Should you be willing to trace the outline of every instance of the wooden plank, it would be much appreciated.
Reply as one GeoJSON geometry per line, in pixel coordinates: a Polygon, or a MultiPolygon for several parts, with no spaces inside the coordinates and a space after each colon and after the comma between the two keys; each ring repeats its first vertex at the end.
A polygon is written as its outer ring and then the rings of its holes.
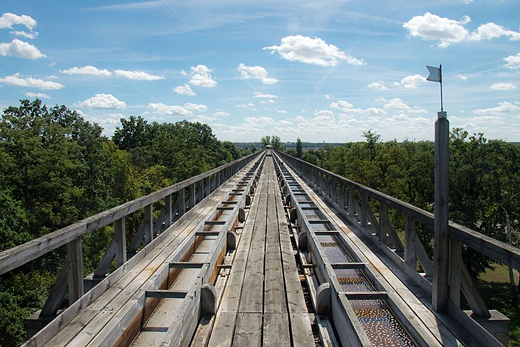
{"type": "Polygon", "coordinates": [[[239,313],[237,319],[236,327],[234,332],[233,339],[233,346],[242,347],[246,346],[251,347],[261,346],[262,342],[262,318],[263,318],[261,313],[239,313]]]}
{"type": "MultiPolygon", "coordinates": [[[[265,164],[268,176],[268,185],[267,224],[265,254],[265,269],[264,292],[264,313],[287,313],[287,304],[285,294],[285,288],[282,267],[279,230],[279,224],[275,198],[275,191],[277,184],[274,172],[274,168],[272,158],[268,158],[265,164]]],[[[288,331],[288,320],[285,325],[288,331]]]]}
{"type": "MultiPolygon", "coordinates": [[[[243,281],[245,273],[248,257],[250,250],[254,227],[256,222],[255,217],[259,205],[260,195],[256,195],[259,197],[254,199],[250,209],[248,217],[242,230],[240,242],[237,249],[233,264],[226,287],[224,289],[218,312],[216,316],[212,334],[209,342],[209,346],[231,346],[233,339],[233,333],[237,318],[243,281]]],[[[264,179],[261,177],[257,192],[262,192],[265,186],[264,179]]]]}
{"type": "Polygon", "coordinates": [[[291,346],[291,341],[289,333],[288,319],[287,314],[273,313],[264,313],[263,330],[263,346],[269,347],[270,346],[274,347],[291,346]]]}
{"type": "Polygon", "coordinates": [[[258,295],[259,287],[263,289],[264,275],[264,259],[265,243],[267,223],[267,183],[265,189],[266,193],[258,195],[259,205],[255,220],[252,239],[245,271],[241,297],[239,307],[239,312],[260,313],[263,311],[263,295],[258,295]]]}

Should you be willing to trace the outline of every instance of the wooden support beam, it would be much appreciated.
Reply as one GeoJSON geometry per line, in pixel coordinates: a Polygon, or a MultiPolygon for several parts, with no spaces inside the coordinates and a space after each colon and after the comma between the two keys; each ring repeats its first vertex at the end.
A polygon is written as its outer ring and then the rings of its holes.
{"type": "Polygon", "coordinates": [[[120,267],[127,261],[126,240],[126,235],[125,216],[115,222],[115,233],[114,237],[115,243],[115,250],[116,268],[120,267]]]}
{"type": "Polygon", "coordinates": [[[145,293],[145,297],[148,298],[173,299],[184,299],[187,295],[187,291],[162,290],[147,290],[145,293]]]}
{"type": "Polygon", "coordinates": [[[434,272],[432,298],[432,307],[438,312],[445,312],[447,308],[449,296],[448,286],[449,266],[449,244],[448,221],[448,189],[449,139],[449,121],[447,120],[445,112],[439,112],[438,117],[435,123],[435,196],[434,211],[435,215],[434,224],[434,272]]]}
{"type": "Polygon", "coordinates": [[[351,218],[354,219],[355,215],[354,198],[354,190],[352,185],[349,185],[348,188],[348,213],[351,218]]]}
{"type": "Polygon", "coordinates": [[[165,225],[167,229],[173,222],[173,199],[172,194],[170,194],[165,197],[165,207],[164,205],[165,213],[165,225]]]}
{"type": "Polygon", "coordinates": [[[72,241],[67,244],[68,279],[69,305],[71,305],[77,300],[84,294],[83,277],[83,264],[82,245],[82,241],[81,236],[72,241]]]}
{"type": "Polygon", "coordinates": [[[62,303],[66,292],[68,287],[68,274],[69,268],[68,259],[65,259],[64,263],[60,272],[50,293],[40,313],[39,318],[52,317],[56,315],[58,310],[62,303]]]}
{"type": "Polygon", "coordinates": [[[386,291],[373,291],[371,292],[343,292],[349,300],[366,300],[387,299],[388,295],[386,291]]]}
{"type": "Polygon", "coordinates": [[[364,192],[362,192],[361,209],[360,219],[361,225],[362,228],[366,228],[368,223],[367,224],[368,218],[368,208],[369,210],[368,196],[369,195],[364,192]]]}
{"type": "Polygon", "coordinates": [[[404,259],[405,263],[414,269],[416,269],[417,265],[416,252],[416,245],[415,247],[417,236],[415,231],[416,229],[416,224],[415,220],[411,217],[405,214],[405,234],[404,255],[404,259]]]}
{"type": "Polygon", "coordinates": [[[388,206],[383,203],[379,202],[379,240],[386,245],[388,245],[388,236],[389,230],[388,211],[388,206]]]}
{"type": "Polygon", "coordinates": [[[462,247],[461,243],[457,241],[450,239],[450,249],[449,282],[449,297],[452,303],[459,307],[460,307],[461,278],[461,271],[460,267],[464,266],[461,255],[462,247]]]}
{"type": "Polygon", "coordinates": [[[154,230],[153,219],[153,204],[149,204],[151,205],[147,205],[144,209],[144,241],[145,245],[149,244],[153,239],[154,237],[153,228],[154,230]]]}
{"type": "Polygon", "coordinates": [[[179,217],[185,214],[186,210],[185,191],[185,190],[183,187],[178,193],[178,203],[179,213],[179,217]]]}
{"type": "Polygon", "coordinates": [[[188,206],[191,208],[195,206],[197,202],[196,201],[196,197],[195,193],[196,193],[195,187],[195,183],[194,183],[190,185],[188,191],[188,206]]]}

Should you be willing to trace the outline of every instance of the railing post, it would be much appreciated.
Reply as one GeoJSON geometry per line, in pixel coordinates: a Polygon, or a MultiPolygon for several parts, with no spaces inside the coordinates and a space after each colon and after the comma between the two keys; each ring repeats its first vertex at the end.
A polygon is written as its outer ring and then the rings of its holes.
{"type": "Polygon", "coordinates": [[[367,193],[363,191],[362,193],[361,212],[360,218],[361,226],[361,227],[365,228],[367,227],[368,217],[368,211],[367,211],[369,207],[368,204],[368,195],[367,193]]]}
{"type": "Polygon", "coordinates": [[[355,216],[354,197],[354,190],[352,186],[350,185],[349,184],[348,191],[348,212],[349,216],[353,219],[355,216]]]}
{"type": "Polygon", "coordinates": [[[388,236],[388,208],[384,203],[380,202],[379,205],[379,241],[386,245],[388,245],[387,234],[388,236]]]}
{"type": "Polygon", "coordinates": [[[434,272],[432,296],[432,306],[438,312],[443,312],[447,310],[449,291],[448,293],[449,245],[448,222],[448,177],[449,171],[448,167],[449,163],[449,122],[446,117],[446,112],[438,112],[438,118],[435,123],[435,191],[434,214],[434,272]]]}
{"type": "Polygon", "coordinates": [[[125,221],[125,217],[123,217],[115,222],[115,232],[116,252],[115,250],[116,267],[120,267],[122,265],[127,261],[126,242],[126,234],[125,221]]]}
{"type": "Polygon", "coordinates": [[[72,241],[67,244],[68,279],[69,305],[71,305],[80,298],[84,294],[83,277],[82,239],[79,237],[72,241]]]}
{"type": "Polygon", "coordinates": [[[167,229],[172,223],[173,221],[173,216],[172,212],[173,212],[172,198],[172,194],[168,194],[165,198],[165,210],[166,214],[165,217],[165,223],[167,229]]]}
{"type": "Polygon", "coordinates": [[[153,204],[149,204],[143,209],[145,209],[145,213],[144,218],[145,222],[144,229],[145,245],[149,244],[153,239],[153,204]]]}
{"type": "Polygon", "coordinates": [[[186,210],[185,193],[185,188],[182,188],[182,189],[178,191],[178,201],[179,217],[185,214],[186,210]]]}
{"type": "Polygon", "coordinates": [[[404,238],[405,236],[404,255],[404,262],[414,269],[416,269],[417,265],[417,261],[415,245],[417,235],[415,230],[416,226],[416,221],[411,217],[405,214],[405,231],[404,238]]]}
{"type": "Polygon", "coordinates": [[[460,242],[450,239],[450,255],[449,278],[449,295],[450,299],[456,306],[460,307],[461,278],[461,273],[460,266],[463,265],[461,256],[462,246],[460,242]]]}
{"type": "Polygon", "coordinates": [[[188,192],[189,198],[189,204],[190,208],[192,208],[194,207],[196,203],[195,188],[195,183],[194,183],[189,186],[189,194],[188,192]]]}

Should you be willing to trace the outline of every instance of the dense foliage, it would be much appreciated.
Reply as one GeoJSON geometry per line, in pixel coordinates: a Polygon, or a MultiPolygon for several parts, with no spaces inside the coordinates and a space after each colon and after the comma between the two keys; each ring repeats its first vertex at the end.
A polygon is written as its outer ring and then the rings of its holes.
{"type": "MultiPolygon", "coordinates": [[[[509,213],[513,231],[520,227],[520,153],[520,146],[497,140],[486,140],[482,134],[470,135],[462,129],[454,128],[450,135],[449,216],[451,220],[503,241],[507,241],[506,226],[506,212],[509,213]]],[[[331,171],[432,212],[434,200],[434,144],[430,142],[415,142],[405,141],[399,144],[395,141],[381,142],[379,135],[369,131],[364,134],[366,142],[348,143],[341,146],[322,148],[318,150],[307,150],[303,152],[302,159],[331,171]]],[[[472,274],[476,277],[491,265],[488,259],[470,249],[465,249],[463,256],[472,274]]],[[[432,231],[424,228],[419,230],[419,237],[431,253],[432,231]]],[[[513,245],[518,246],[519,241],[517,237],[513,237],[513,245]]],[[[403,222],[394,217],[394,223],[398,224],[403,222]]]]}
{"type": "MultiPolygon", "coordinates": [[[[238,158],[245,153],[229,142],[218,141],[208,125],[184,121],[173,124],[149,123],[141,117],[132,117],[128,120],[122,119],[111,140],[102,135],[102,127],[84,120],[78,113],[63,106],[56,106],[49,109],[38,100],[33,101],[23,100],[18,107],[9,107],[3,111],[0,123],[0,251],[7,249],[73,223],[81,219],[203,172],[238,158]]],[[[58,250],[0,278],[0,346],[20,345],[25,339],[24,318],[41,307],[62,263],[64,254],[63,250],[58,250]]],[[[84,237],[84,273],[91,273],[110,241],[110,230],[102,230],[84,237]]]]}

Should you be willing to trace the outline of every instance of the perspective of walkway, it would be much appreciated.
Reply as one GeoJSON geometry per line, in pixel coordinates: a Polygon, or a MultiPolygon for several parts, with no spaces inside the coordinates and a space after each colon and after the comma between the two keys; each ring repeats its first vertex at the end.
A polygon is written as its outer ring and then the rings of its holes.
{"type": "MultiPolygon", "coordinates": [[[[389,222],[387,208],[381,203],[377,220],[370,212],[367,201],[354,203],[355,193],[341,182],[310,185],[327,179],[319,171],[306,171],[288,157],[269,150],[251,156],[178,185],[109,211],[48,238],[37,245],[27,245],[16,259],[10,253],[0,260],[2,273],[21,265],[24,254],[37,253],[32,249],[45,243],[46,251],[67,244],[68,258],[44,310],[27,321],[34,334],[27,342],[27,346],[384,346],[423,346],[502,345],[509,325],[496,313],[490,314],[495,326],[485,328],[457,307],[441,314],[432,309],[431,279],[432,265],[415,233],[415,220],[407,218],[405,246],[389,222]],[[96,272],[85,280],[81,268],[81,235],[110,223],[116,224],[114,238],[96,272]],[[125,237],[125,216],[143,207],[146,215],[135,240],[127,243],[125,237]],[[58,309],[68,288],[70,306],[60,313],[58,309]],[[161,216],[154,218],[154,204],[163,201],[161,216]]],[[[460,275],[457,290],[452,289],[452,301],[474,288],[460,275]]],[[[473,312],[478,311],[478,297],[472,305],[473,312]]]]}

